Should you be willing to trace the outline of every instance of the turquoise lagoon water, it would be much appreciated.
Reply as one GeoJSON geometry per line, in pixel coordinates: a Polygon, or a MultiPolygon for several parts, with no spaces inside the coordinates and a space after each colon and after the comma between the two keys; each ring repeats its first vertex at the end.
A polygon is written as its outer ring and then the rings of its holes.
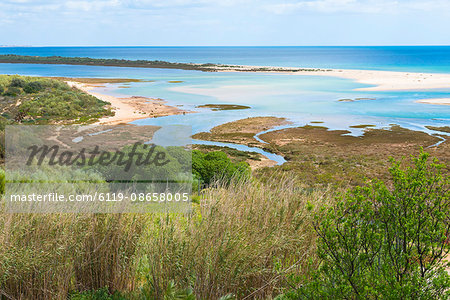
{"type": "Polygon", "coordinates": [[[348,128],[350,125],[371,124],[381,128],[395,123],[408,128],[428,131],[423,127],[427,125],[441,126],[450,125],[450,107],[415,103],[417,99],[450,97],[450,89],[405,91],[360,91],[356,89],[368,86],[346,79],[329,77],[274,74],[242,73],[209,73],[196,71],[132,68],[54,65],[0,64],[0,74],[16,74],[44,76],[136,78],[150,81],[127,84],[112,84],[98,91],[120,96],[137,95],[166,99],[170,105],[178,105],[185,109],[194,111],[198,113],[152,119],[135,120],[134,124],[188,124],[193,126],[194,133],[207,130],[221,123],[251,116],[277,116],[286,117],[297,125],[303,125],[313,121],[323,121],[325,126],[334,129],[349,129],[354,134],[360,134],[361,130],[348,128]],[[228,111],[211,111],[207,109],[199,109],[195,107],[202,104],[228,104],[248,105],[252,109],[228,111]],[[340,102],[338,99],[370,98],[375,100],[363,100],[351,102],[340,102]],[[173,80],[184,82],[178,83],[168,83],[173,80]]]}
{"type": "MultiPolygon", "coordinates": [[[[135,78],[149,81],[126,84],[112,84],[98,91],[120,96],[135,95],[162,98],[172,104],[197,113],[134,121],[134,124],[160,125],[171,124],[191,125],[194,133],[209,130],[213,127],[226,122],[253,116],[278,116],[288,118],[297,127],[318,120],[331,129],[346,129],[355,135],[362,134],[362,129],[351,129],[351,125],[370,124],[382,128],[395,124],[411,129],[437,133],[426,129],[425,125],[450,126],[450,106],[441,106],[416,103],[416,100],[427,98],[450,98],[450,89],[397,91],[360,91],[356,89],[367,86],[350,80],[330,77],[248,73],[208,73],[196,71],[156,69],[55,65],[0,64],[0,74],[14,74],[46,76],[125,78],[135,78]],[[196,107],[203,104],[235,104],[248,105],[252,109],[228,111],[212,111],[196,107]],[[368,98],[373,99],[341,103],[338,99],[368,98]],[[182,83],[168,83],[175,80],[182,83]]],[[[11,53],[29,55],[51,55],[135,59],[156,59],[177,62],[190,62],[303,67],[364,69],[450,73],[450,47],[45,47],[15,48],[1,47],[0,54],[11,53]]]]}

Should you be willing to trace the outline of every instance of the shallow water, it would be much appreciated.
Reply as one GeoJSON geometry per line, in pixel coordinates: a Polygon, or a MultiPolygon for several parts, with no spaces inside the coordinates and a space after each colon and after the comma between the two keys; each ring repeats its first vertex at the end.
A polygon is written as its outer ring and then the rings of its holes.
{"type": "MultiPolygon", "coordinates": [[[[197,113],[150,119],[138,120],[132,123],[143,125],[158,125],[181,124],[192,126],[193,133],[208,131],[213,127],[223,123],[253,116],[272,116],[285,117],[292,122],[294,126],[302,126],[314,121],[321,121],[320,126],[325,126],[331,129],[347,129],[354,135],[362,135],[363,129],[349,128],[355,125],[368,124],[383,128],[396,124],[409,129],[435,133],[425,128],[426,125],[439,126],[450,126],[450,106],[431,105],[414,102],[420,99],[429,98],[450,98],[450,89],[406,91],[359,91],[355,89],[368,86],[346,79],[316,76],[300,76],[284,74],[238,73],[208,73],[196,71],[156,69],[54,65],[0,64],[0,74],[14,74],[48,76],[123,78],[134,78],[152,81],[123,84],[111,84],[97,91],[121,96],[136,95],[166,99],[170,105],[177,105],[187,110],[192,110],[197,113]],[[195,107],[203,104],[237,104],[250,106],[250,109],[217,111],[195,107]],[[358,98],[374,99],[349,102],[342,102],[337,100],[358,98]],[[172,83],[168,81],[182,81],[177,83],[172,83]]],[[[302,66],[324,67],[328,63],[332,68],[348,66],[350,52],[356,55],[351,66],[362,68],[391,70],[394,65],[396,70],[439,71],[450,73],[450,47],[415,47],[408,49],[387,48],[335,49],[331,47],[313,54],[308,52],[313,50],[272,49],[272,55],[260,49],[246,49],[239,55],[230,51],[219,61],[212,62],[291,66],[297,66],[309,57],[312,63],[322,59],[322,64],[302,66]],[[265,55],[251,57],[248,51],[255,53],[265,52],[265,55]],[[280,63],[282,53],[287,53],[284,62],[280,63]],[[363,62],[361,56],[373,54],[363,62]],[[257,60],[267,57],[266,63],[257,60]],[[330,58],[332,52],[336,57],[330,58]],[[298,62],[290,64],[294,59],[298,62]]],[[[200,53],[208,53],[201,62],[206,62],[225,49],[198,49],[198,53],[192,49],[184,50],[191,55],[186,60],[182,60],[180,49],[169,49],[164,55],[158,56],[162,50],[133,48],[128,52],[123,49],[108,49],[102,52],[98,49],[64,48],[20,48],[20,53],[42,55],[46,54],[63,55],[67,53],[80,56],[95,53],[92,57],[117,57],[118,53],[124,54],[120,58],[140,58],[199,62],[200,53]]],[[[4,48],[0,48],[0,54],[10,50],[4,48]]]]}

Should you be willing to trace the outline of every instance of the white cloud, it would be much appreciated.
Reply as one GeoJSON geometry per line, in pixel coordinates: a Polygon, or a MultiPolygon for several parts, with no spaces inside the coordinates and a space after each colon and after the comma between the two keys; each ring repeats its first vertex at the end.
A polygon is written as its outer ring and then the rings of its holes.
{"type": "Polygon", "coordinates": [[[336,13],[340,12],[353,13],[367,13],[371,14],[382,13],[400,13],[412,10],[418,11],[423,10],[450,9],[450,2],[447,0],[410,1],[410,0],[403,1],[389,0],[300,0],[281,3],[270,3],[264,6],[265,10],[278,14],[284,14],[295,13],[303,11],[314,11],[322,13],[336,13]]]}
{"type": "Polygon", "coordinates": [[[109,0],[105,1],[68,1],[64,4],[65,8],[66,8],[70,10],[81,10],[86,11],[99,10],[109,8],[119,7],[120,5],[120,1],[118,0],[109,0]]]}

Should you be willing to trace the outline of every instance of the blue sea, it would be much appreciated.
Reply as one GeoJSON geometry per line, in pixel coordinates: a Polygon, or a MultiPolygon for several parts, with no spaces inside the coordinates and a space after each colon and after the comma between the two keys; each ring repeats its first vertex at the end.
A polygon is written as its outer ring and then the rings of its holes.
{"type": "MultiPolygon", "coordinates": [[[[450,126],[450,107],[415,103],[420,98],[450,98],[450,82],[449,89],[397,91],[360,91],[356,89],[367,86],[350,80],[330,77],[248,73],[208,73],[196,71],[156,69],[55,65],[0,64],[0,74],[15,74],[45,76],[124,78],[135,78],[149,81],[137,83],[110,85],[100,91],[116,95],[136,95],[162,98],[173,104],[198,113],[135,121],[136,124],[190,124],[195,132],[204,131],[222,123],[251,116],[276,116],[287,117],[297,126],[319,121],[331,129],[347,129],[357,136],[362,133],[362,129],[351,129],[351,125],[370,124],[382,128],[395,123],[407,128],[434,133],[425,129],[425,125],[450,126]],[[248,105],[252,109],[231,111],[212,111],[195,107],[204,104],[235,104],[248,105]],[[337,100],[348,98],[369,98],[373,100],[342,102],[337,100]],[[168,81],[183,81],[177,84],[168,81]]],[[[418,72],[450,73],[450,46],[405,47],[0,47],[0,54],[12,54],[50,56],[54,55],[83,57],[161,60],[175,62],[213,63],[270,66],[361,69],[418,72]]]]}
{"type": "Polygon", "coordinates": [[[173,62],[215,63],[265,66],[328,68],[389,70],[419,72],[435,72],[450,73],[450,46],[379,46],[351,47],[346,47],[0,47],[0,54],[12,54],[46,56],[90,57],[95,58],[118,58],[134,60],[140,59],[151,60],[161,60],[173,62]]]}

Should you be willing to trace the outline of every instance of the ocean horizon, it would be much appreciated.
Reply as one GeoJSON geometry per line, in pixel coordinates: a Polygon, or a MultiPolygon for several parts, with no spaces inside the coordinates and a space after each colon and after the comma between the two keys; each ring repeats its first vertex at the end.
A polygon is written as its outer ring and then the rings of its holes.
{"type": "Polygon", "coordinates": [[[132,60],[160,60],[172,62],[229,64],[267,66],[319,68],[342,69],[359,69],[397,71],[445,73],[450,73],[450,46],[70,46],[28,46],[14,47],[2,46],[0,50],[0,54],[34,55],[39,56],[58,56],[125,59],[132,60]]]}

